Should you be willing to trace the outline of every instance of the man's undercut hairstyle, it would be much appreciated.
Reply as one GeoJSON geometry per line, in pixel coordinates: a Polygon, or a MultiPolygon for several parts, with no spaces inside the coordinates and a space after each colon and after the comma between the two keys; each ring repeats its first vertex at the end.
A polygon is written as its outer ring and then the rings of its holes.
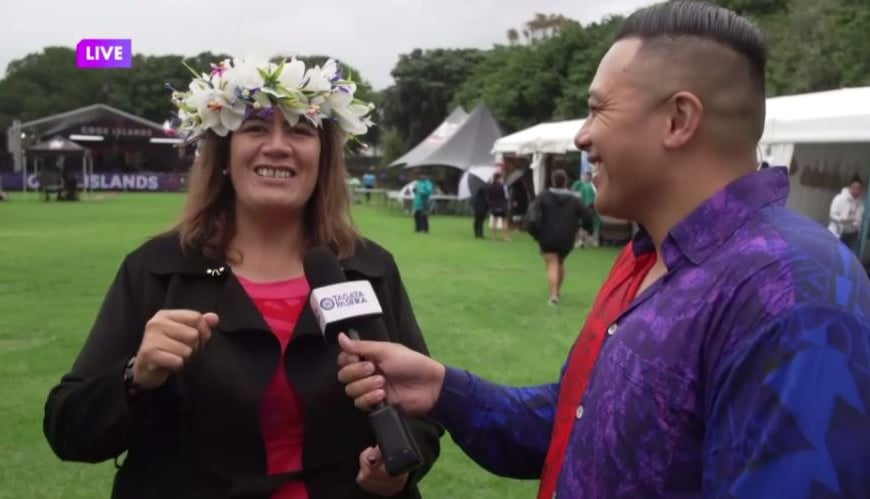
{"type": "MultiPolygon", "coordinates": [[[[658,76],[653,81],[662,86],[659,93],[690,90],[703,102],[710,130],[726,140],[733,139],[757,143],[764,129],[765,109],[765,73],[768,54],[764,35],[756,25],[732,11],[703,1],[685,0],[673,0],[638,10],[625,20],[615,35],[616,41],[635,38],[643,42],[635,60],[658,76]]],[[[647,72],[646,81],[651,81],[647,72]]]]}

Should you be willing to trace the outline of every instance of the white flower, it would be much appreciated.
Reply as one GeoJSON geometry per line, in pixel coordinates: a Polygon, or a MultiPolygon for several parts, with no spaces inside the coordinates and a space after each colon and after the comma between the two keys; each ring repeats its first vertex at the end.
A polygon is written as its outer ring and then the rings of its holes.
{"type": "Polygon", "coordinates": [[[305,75],[305,66],[303,62],[299,61],[294,57],[291,61],[285,64],[281,74],[278,79],[279,82],[288,89],[297,89],[300,87],[305,75]]]}
{"type": "Polygon", "coordinates": [[[189,92],[173,92],[172,101],[178,108],[179,130],[189,137],[198,137],[208,129],[223,137],[240,127],[248,108],[261,109],[277,106],[287,121],[295,126],[301,117],[320,128],[324,119],[334,120],[345,133],[352,135],[364,134],[372,124],[368,116],[374,106],[353,99],[358,86],[352,82],[343,80],[338,73],[338,63],[329,59],[324,65],[306,69],[304,63],[294,58],[285,63],[277,75],[279,65],[266,61],[258,63],[245,59],[233,59],[213,66],[212,73],[196,77],[189,83],[189,92]]]}
{"type": "Polygon", "coordinates": [[[242,59],[234,59],[231,67],[223,72],[220,79],[229,86],[233,86],[242,89],[260,89],[264,84],[263,78],[260,74],[256,65],[242,59]]]}
{"type": "Polygon", "coordinates": [[[296,109],[288,107],[289,106],[280,105],[279,108],[285,118],[291,126],[295,126],[298,122],[300,114],[296,109]]]}
{"type": "Polygon", "coordinates": [[[303,90],[313,92],[329,92],[332,87],[332,80],[337,72],[337,65],[334,60],[330,59],[324,65],[322,69],[320,66],[315,66],[307,71],[306,76],[307,83],[303,90]]]}
{"type": "Polygon", "coordinates": [[[354,101],[352,94],[341,91],[334,91],[328,98],[324,107],[338,118],[339,124],[342,129],[349,134],[358,135],[366,133],[369,121],[363,118],[371,111],[371,106],[354,101]]]}

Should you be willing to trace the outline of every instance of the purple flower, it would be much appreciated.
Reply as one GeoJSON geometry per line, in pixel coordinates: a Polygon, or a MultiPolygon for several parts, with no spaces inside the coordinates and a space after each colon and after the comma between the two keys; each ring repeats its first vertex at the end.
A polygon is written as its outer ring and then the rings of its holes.
{"type": "Polygon", "coordinates": [[[339,61],[335,60],[336,67],[337,69],[335,74],[330,78],[330,82],[335,82],[339,80],[343,79],[343,70],[339,61]]]}
{"type": "Polygon", "coordinates": [[[273,116],[275,111],[275,107],[262,108],[257,114],[257,117],[266,121],[270,120],[273,116]]]}

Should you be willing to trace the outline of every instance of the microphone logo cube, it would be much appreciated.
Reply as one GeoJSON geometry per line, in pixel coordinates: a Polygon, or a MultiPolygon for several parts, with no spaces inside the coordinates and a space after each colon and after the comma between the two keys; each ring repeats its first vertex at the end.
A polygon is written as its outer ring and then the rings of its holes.
{"type": "Polygon", "coordinates": [[[363,317],[382,314],[383,312],[370,282],[362,280],[339,283],[314,289],[311,291],[310,304],[318,320],[321,331],[325,333],[328,326],[334,324],[357,317],[363,317]]]}

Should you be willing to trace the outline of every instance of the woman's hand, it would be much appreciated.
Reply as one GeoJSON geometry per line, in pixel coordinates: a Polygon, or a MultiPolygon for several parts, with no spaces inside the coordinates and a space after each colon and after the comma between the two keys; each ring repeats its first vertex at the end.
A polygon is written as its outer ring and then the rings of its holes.
{"type": "Polygon", "coordinates": [[[218,325],[218,316],[212,312],[204,314],[191,310],[160,310],[147,322],[143,336],[133,367],[133,382],[145,389],[155,389],[164,384],[171,373],[180,370],[197,351],[204,347],[210,338],[212,329],[218,325]]]}
{"type": "Polygon", "coordinates": [[[395,496],[404,489],[408,479],[408,474],[406,473],[396,477],[389,476],[386,470],[382,455],[378,447],[369,447],[360,454],[360,470],[356,479],[359,486],[370,493],[386,497],[395,496]]]}

